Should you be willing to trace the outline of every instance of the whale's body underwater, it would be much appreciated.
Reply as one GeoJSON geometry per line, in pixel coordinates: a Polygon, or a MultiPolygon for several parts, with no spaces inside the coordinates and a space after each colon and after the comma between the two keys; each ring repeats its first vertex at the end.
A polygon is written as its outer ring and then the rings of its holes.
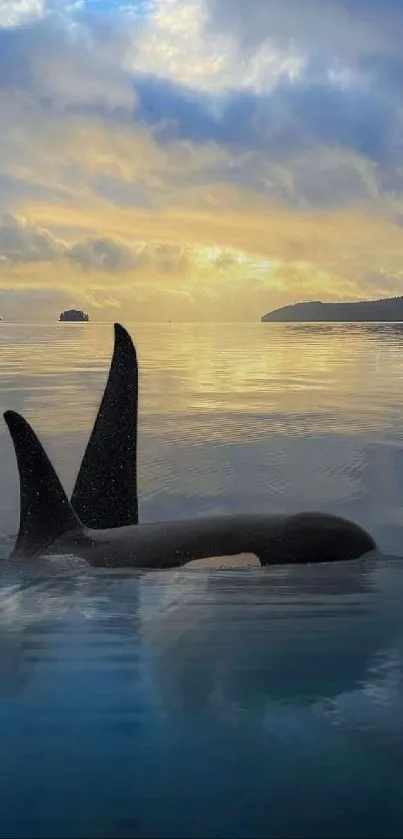
{"type": "Polygon", "coordinates": [[[7,411],[4,415],[15,449],[20,479],[20,527],[11,559],[27,559],[54,554],[72,554],[100,567],[166,568],[179,566],[198,559],[243,553],[254,553],[262,564],[324,562],[346,560],[359,557],[376,548],[373,538],[358,525],[343,518],[318,512],[289,515],[249,514],[217,516],[153,523],[138,524],[137,476],[136,471],[138,378],[136,353],[129,335],[119,324],[115,324],[115,346],[108,380],[91,436],[82,462],[70,502],[51,463],[31,426],[17,412],[7,411]]]}

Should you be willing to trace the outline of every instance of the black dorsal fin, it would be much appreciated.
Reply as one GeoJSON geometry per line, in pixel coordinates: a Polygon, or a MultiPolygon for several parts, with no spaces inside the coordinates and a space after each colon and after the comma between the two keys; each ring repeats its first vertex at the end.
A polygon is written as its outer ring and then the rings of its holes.
{"type": "Polygon", "coordinates": [[[4,418],[10,433],[15,450],[20,480],[20,524],[17,538],[12,557],[25,557],[37,555],[64,533],[81,529],[82,525],[71,506],[58,477],[39,439],[27,421],[15,411],[5,411],[4,418]]]}
{"type": "Polygon", "coordinates": [[[87,527],[98,529],[116,527],[138,523],[137,473],[137,422],[138,400],[138,368],[135,348],[128,332],[119,324],[114,323],[115,336],[114,349],[107,382],[89,441],[86,448],[70,502],[81,520],[87,527]]]}

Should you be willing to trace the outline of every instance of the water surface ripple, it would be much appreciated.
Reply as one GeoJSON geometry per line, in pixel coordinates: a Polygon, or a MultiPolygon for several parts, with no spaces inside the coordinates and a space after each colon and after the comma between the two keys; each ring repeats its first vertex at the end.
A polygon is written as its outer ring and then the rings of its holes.
{"type": "MultiPolygon", "coordinates": [[[[0,731],[2,739],[0,835],[16,837],[240,837],[399,837],[403,829],[403,683],[402,550],[403,494],[403,333],[401,325],[135,325],[128,325],[137,345],[140,365],[140,514],[143,521],[222,512],[321,509],[352,517],[370,530],[383,552],[361,561],[302,568],[235,568],[150,572],[94,571],[72,558],[16,567],[6,561],[18,523],[18,481],[12,448],[3,423],[0,430],[0,556],[0,731]]],[[[51,455],[67,489],[71,489],[104,384],[112,343],[112,326],[93,324],[0,325],[0,409],[19,409],[33,423],[51,455]]]]}

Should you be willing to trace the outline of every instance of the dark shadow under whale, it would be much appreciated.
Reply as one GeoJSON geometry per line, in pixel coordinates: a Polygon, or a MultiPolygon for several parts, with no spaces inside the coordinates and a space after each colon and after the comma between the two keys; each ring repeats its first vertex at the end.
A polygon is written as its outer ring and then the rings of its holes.
{"type": "Polygon", "coordinates": [[[119,323],[114,323],[114,349],[107,381],[101,402],[81,464],[71,498],[71,503],[80,520],[88,527],[101,529],[136,524],[138,520],[137,465],[138,391],[138,365],[135,347],[129,334],[119,323]]]}
{"type": "Polygon", "coordinates": [[[272,515],[254,514],[218,516],[99,529],[85,527],[68,499],[57,475],[36,434],[26,420],[13,410],[3,414],[14,444],[20,479],[20,522],[19,531],[11,558],[31,558],[52,554],[73,554],[98,567],[170,568],[207,557],[238,554],[244,552],[254,553],[263,565],[279,563],[305,563],[347,560],[362,556],[376,547],[374,540],[357,524],[333,515],[319,513],[302,513],[291,515],[272,515]]]}

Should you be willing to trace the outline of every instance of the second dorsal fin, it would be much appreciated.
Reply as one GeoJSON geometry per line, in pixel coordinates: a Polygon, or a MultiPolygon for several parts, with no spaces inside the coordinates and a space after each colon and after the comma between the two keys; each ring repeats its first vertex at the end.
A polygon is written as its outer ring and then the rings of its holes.
{"type": "Polygon", "coordinates": [[[6,411],[4,417],[12,439],[16,455],[20,479],[20,524],[17,539],[11,556],[15,558],[27,558],[40,554],[58,538],[68,532],[81,530],[82,526],[70,504],[54,468],[35,433],[27,421],[15,411],[6,411]]]}
{"type": "Polygon", "coordinates": [[[135,348],[128,332],[120,324],[114,323],[115,336],[114,349],[107,382],[89,441],[84,454],[71,499],[72,506],[86,527],[98,529],[110,528],[138,523],[137,471],[137,452],[138,368],[135,348]]]}

